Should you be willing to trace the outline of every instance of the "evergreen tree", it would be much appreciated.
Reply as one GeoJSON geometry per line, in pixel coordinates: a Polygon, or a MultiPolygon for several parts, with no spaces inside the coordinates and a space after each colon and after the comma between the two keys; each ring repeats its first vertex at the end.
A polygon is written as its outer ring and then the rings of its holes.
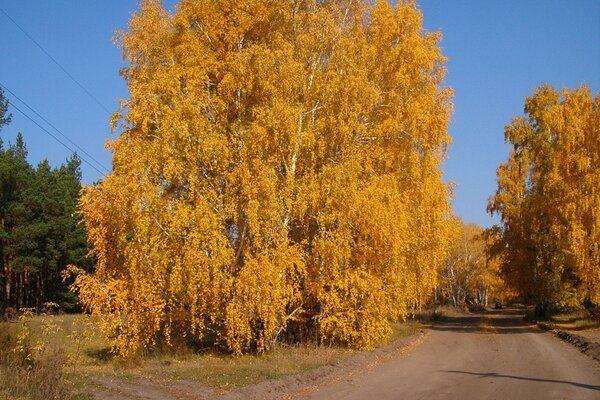
{"type": "MultiPolygon", "coordinates": [[[[8,111],[8,106],[9,104],[8,99],[5,98],[3,89],[0,86],[0,130],[1,132],[3,126],[7,125],[11,122],[12,116],[8,111]]],[[[1,150],[1,145],[2,143],[0,139],[0,141],[0,148],[1,150]]]]}
{"type": "Polygon", "coordinates": [[[73,293],[68,290],[68,283],[63,282],[61,272],[71,263],[82,265],[89,269],[90,263],[86,258],[87,251],[84,228],[79,222],[77,206],[81,186],[80,159],[74,154],[64,165],[53,169],[45,159],[34,169],[27,161],[27,151],[22,135],[18,134],[15,143],[10,145],[6,150],[0,148],[0,254],[1,272],[0,277],[3,307],[34,307],[39,309],[47,301],[59,303],[63,309],[72,310],[77,307],[77,299],[73,293]]]}
{"type": "Polygon", "coordinates": [[[0,249],[2,256],[4,286],[3,295],[5,306],[13,305],[22,306],[20,299],[21,295],[16,289],[19,285],[19,281],[25,278],[21,273],[24,265],[27,261],[23,258],[29,253],[30,245],[27,233],[23,228],[28,218],[29,210],[25,201],[26,189],[30,184],[29,180],[32,178],[32,170],[26,159],[27,151],[21,134],[19,132],[15,144],[10,144],[0,158],[0,191],[2,195],[0,210],[1,214],[0,219],[0,236],[1,240],[0,249]]]}

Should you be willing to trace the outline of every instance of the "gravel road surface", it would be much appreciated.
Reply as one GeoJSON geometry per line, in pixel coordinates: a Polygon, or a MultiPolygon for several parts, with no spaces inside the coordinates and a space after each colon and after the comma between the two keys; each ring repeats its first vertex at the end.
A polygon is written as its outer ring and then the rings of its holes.
{"type": "Polygon", "coordinates": [[[446,318],[432,327],[425,341],[405,356],[395,359],[362,374],[319,389],[306,397],[317,400],[328,399],[369,400],[382,399],[562,399],[600,399],[600,364],[582,354],[570,345],[535,327],[524,323],[518,309],[478,314],[460,315],[446,318]]]}

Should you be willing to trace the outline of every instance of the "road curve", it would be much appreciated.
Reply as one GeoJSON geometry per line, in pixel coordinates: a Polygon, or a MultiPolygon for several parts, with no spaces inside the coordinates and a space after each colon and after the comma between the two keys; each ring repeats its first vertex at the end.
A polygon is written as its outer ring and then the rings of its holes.
{"type": "Polygon", "coordinates": [[[314,400],[335,399],[361,400],[410,399],[503,399],[600,399],[600,364],[582,354],[568,344],[533,326],[524,324],[519,310],[508,310],[448,317],[432,326],[425,341],[407,355],[378,366],[361,374],[321,388],[305,397],[314,400]]]}

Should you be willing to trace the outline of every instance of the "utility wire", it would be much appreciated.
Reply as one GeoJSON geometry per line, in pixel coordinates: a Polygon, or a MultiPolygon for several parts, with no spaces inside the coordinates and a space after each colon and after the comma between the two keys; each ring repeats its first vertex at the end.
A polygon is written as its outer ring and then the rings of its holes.
{"type": "Polygon", "coordinates": [[[5,10],[0,7],[0,11],[31,41],[51,60],[76,84],[100,107],[108,114],[110,115],[111,113],[97,98],[76,79],[47,51],[30,35],[12,18],[10,16],[5,10]]]}
{"type": "Polygon", "coordinates": [[[39,118],[55,130],[57,133],[74,146],[91,160],[95,162],[96,164],[107,172],[110,170],[100,162],[81,147],[41,115],[34,109],[18,96],[8,88],[0,82],[0,87],[4,88],[8,92],[15,98],[23,104],[30,110],[39,118]]]}
{"type": "MultiPolygon", "coordinates": [[[[42,126],[32,118],[19,108],[12,103],[10,105],[28,119],[36,125],[46,133],[53,138],[63,146],[73,153],[77,153],[74,150],[42,126]]],[[[87,164],[103,176],[106,177],[106,174],[100,170],[94,165],[85,158],[80,155],[81,160],[87,164]]]]}

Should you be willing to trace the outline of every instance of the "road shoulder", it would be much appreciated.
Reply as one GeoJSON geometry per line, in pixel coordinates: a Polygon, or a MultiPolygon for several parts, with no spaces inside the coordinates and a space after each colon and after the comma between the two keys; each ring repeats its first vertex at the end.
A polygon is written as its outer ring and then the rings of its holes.
{"type": "Polygon", "coordinates": [[[557,329],[553,328],[550,324],[543,322],[536,322],[538,327],[543,330],[548,331],[558,338],[574,346],[581,352],[597,361],[600,361],[600,344],[586,337],[567,330],[557,329]]]}

